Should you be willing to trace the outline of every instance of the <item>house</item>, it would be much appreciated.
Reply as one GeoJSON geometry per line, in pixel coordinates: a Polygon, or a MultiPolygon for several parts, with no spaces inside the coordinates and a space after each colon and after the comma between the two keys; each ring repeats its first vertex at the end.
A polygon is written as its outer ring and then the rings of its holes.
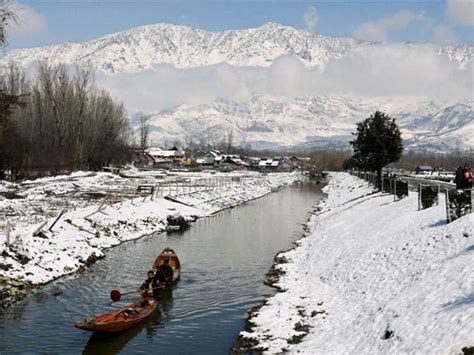
{"type": "Polygon", "coordinates": [[[221,158],[221,154],[219,151],[215,150],[210,150],[203,156],[197,159],[196,160],[197,163],[201,165],[210,166],[214,166],[217,162],[217,164],[220,162],[221,158]]]}
{"type": "Polygon", "coordinates": [[[258,166],[257,169],[263,171],[291,171],[296,169],[299,168],[288,159],[289,158],[284,157],[276,156],[278,157],[270,158],[263,158],[258,162],[258,166]]]}
{"type": "Polygon", "coordinates": [[[426,165],[420,165],[416,167],[415,171],[417,175],[431,175],[433,171],[433,167],[426,165]]]}
{"type": "Polygon", "coordinates": [[[210,150],[209,153],[208,151],[204,157],[205,166],[206,165],[213,165],[220,161],[221,157],[221,155],[220,151],[216,150],[210,150]]]}
{"type": "Polygon", "coordinates": [[[239,157],[228,155],[229,156],[224,156],[219,165],[219,169],[223,171],[245,170],[249,167],[248,163],[244,161],[239,157]]]}
{"type": "Polygon", "coordinates": [[[259,161],[258,166],[258,170],[265,171],[277,171],[279,165],[279,161],[275,159],[271,158],[263,158],[259,161]]]}
{"type": "Polygon", "coordinates": [[[147,149],[144,153],[147,158],[145,159],[149,165],[165,165],[169,164],[170,159],[173,165],[177,165],[181,164],[185,156],[184,151],[180,150],[174,146],[173,148],[166,150],[158,148],[151,148],[147,149]]]}

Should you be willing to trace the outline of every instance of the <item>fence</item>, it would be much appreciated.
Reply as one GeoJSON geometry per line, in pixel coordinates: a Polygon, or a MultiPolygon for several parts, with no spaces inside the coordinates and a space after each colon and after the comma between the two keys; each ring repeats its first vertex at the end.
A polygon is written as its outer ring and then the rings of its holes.
{"type": "Polygon", "coordinates": [[[474,196],[473,189],[468,190],[445,190],[446,202],[446,211],[448,223],[449,223],[467,214],[472,213],[473,209],[474,196]]]}
{"type": "Polygon", "coordinates": [[[7,249],[8,248],[9,250],[11,241],[10,235],[12,227],[13,227],[9,221],[8,220],[2,225],[0,225],[0,235],[4,235],[5,239],[5,241],[4,243],[7,249]]]}
{"type": "MultiPolygon", "coordinates": [[[[408,196],[409,192],[409,185],[407,181],[406,181],[391,177],[382,177],[380,189],[384,192],[386,192],[394,195],[394,201],[408,196]]],[[[367,181],[372,184],[375,188],[379,189],[379,184],[377,174],[372,172],[358,171],[352,171],[351,174],[367,181]]]]}
{"type": "MultiPolygon", "coordinates": [[[[96,235],[92,216],[99,214],[107,214],[106,207],[116,205],[115,209],[125,203],[136,204],[137,199],[143,202],[157,198],[167,198],[178,201],[180,196],[197,193],[199,198],[209,198],[213,200],[221,198],[223,194],[241,194],[242,187],[250,190],[256,187],[267,187],[271,188],[275,185],[279,186],[288,181],[288,176],[284,174],[272,173],[272,179],[261,179],[261,174],[246,173],[215,176],[198,174],[182,176],[169,174],[168,177],[140,174],[133,176],[96,179],[95,174],[87,177],[93,177],[92,181],[86,180],[83,184],[77,182],[75,177],[64,178],[58,183],[48,186],[41,182],[33,183],[16,190],[18,202],[13,202],[0,210],[0,254],[3,249],[13,250],[24,247],[19,233],[15,230],[17,225],[36,225],[35,231],[29,232],[35,237],[46,238],[49,232],[55,232],[58,228],[58,224],[61,220],[82,231],[96,235]],[[71,208],[76,209],[89,207],[87,214],[81,215],[81,219],[88,221],[91,225],[75,222],[67,212],[71,208]],[[47,196],[48,200],[35,198],[31,199],[25,198],[32,189],[35,194],[47,196]],[[204,192],[204,196],[199,196],[199,192],[204,192]]],[[[14,199],[7,197],[10,201],[14,199]]]]}
{"type": "Polygon", "coordinates": [[[418,193],[418,210],[426,209],[439,204],[439,199],[440,187],[439,185],[435,187],[430,185],[425,185],[419,184],[418,193]]]}
{"type": "MultiPolygon", "coordinates": [[[[448,223],[465,215],[473,212],[474,197],[474,193],[472,189],[468,190],[455,190],[445,188],[446,204],[446,213],[448,223]]],[[[429,208],[435,205],[439,205],[439,197],[441,190],[440,183],[436,186],[431,183],[426,185],[418,184],[418,210],[429,208]]],[[[408,196],[410,184],[408,180],[403,180],[390,177],[382,177],[381,186],[381,191],[388,193],[393,194],[395,200],[408,196]]],[[[367,181],[376,187],[378,186],[376,174],[371,172],[352,171],[351,174],[367,181]]]]}

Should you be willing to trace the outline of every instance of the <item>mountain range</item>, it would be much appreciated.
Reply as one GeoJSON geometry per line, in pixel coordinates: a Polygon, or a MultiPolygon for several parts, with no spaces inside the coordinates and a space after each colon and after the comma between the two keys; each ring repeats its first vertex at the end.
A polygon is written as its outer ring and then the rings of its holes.
{"type": "MultiPolygon", "coordinates": [[[[256,148],[314,149],[328,147],[345,147],[355,128],[355,123],[377,110],[385,111],[396,118],[402,130],[406,147],[443,151],[455,149],[468,149],[474,145],[474,104],[472,88],[472,72],[474,45],[467,43],[447,46],[425,43],[372,43],[350,38],[325,36],[308,30],[300,30],[269,22],[259,28],[213,32],[183,26],[164,24],[148,25],[112,34],[85,43],[69,43],[11,51],[0,60],[0,64],[11,60],[25,67],[39,60],[46,60],[52,64],[62,63],[83,65],[100,73],[99,78],[120,78],[124,74],[129,79],[154,71],[157,66],[169,66],[178,71],[199,70],[224,64],[239,70],[250,68],[271,71],[276,61],[283,56],[294,57],[309,71],[302,76],[321,75],[331,71],[334,75],[325,80],[331,85],[335,72],[347,74],[342,70],[356,62],[355,71],[365,67],[358,62],[366,60],[360,54],[371,56],[367,66],[372,67],[387,60],[386,56],[399,53],[401,62],[407,55],[423,59],[422,53],[434,53],[443,61],[433,71],[435,76],[443,72],[444,65],[454,66],[456,75],[467,77],[467,90],[458,98],[431,97],[421,94],[399,95],[381,95],[353,92],[305,92],[279,93],[255,90],[242,97],[219,94],[220,86],[205,101],[187,100],[163,107],[142,109],[139,105],[129,109],[132,124],[136,129],[139,116],[149,118],[152,141],[159,143],[190,140],[206,143],[217,142],[232,132],[234,143],[251,145],[256,148]]],[[[451,81],[447,67],[445,76],[438,81],[454,86],[457,80],[454,76],[451,81]]],[[[121,85],[114,87],[112,91],[121,99],[121,85]]],[[[425,64],[426,70],[434,69],[425,64]]],[[[122,93],[127,106],[126,94],[122,93]]],[[[345,78],[338,78],[343,84],[345,78]]],[[[231,79],[240,82],[244,79],[231,79]]]]}

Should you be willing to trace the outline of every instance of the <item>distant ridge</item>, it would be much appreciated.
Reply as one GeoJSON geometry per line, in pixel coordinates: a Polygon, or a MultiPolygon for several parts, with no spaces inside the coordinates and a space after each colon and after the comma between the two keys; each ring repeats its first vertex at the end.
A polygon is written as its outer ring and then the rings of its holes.
{"type": "MultiPolygon", "coordinates": [[[[306,65],[312,67],[323,67],[330,60],[340,58],[356,47],[362,47],[369,51],[372,46],[381,46],[381,43],[370,43],[350,38],[324,36],[308,30],[300,30],[274,23],[268,23],[257,28],[212,32],[180,25],[161,24],[147,25],[107,35],[98,39],[82,43],[68,43],[28,49],[18,49],[7,54],[3,61],[13,60],[24,65],[36,60],[47,60],[53,63],[87,64],[93,68],[110,73],[139,71],[150,67],[154,64],[170,64],[180,68],[187,68],[220,63],[226,63],[236,66],[251,66],[268,67],[279,56],[287,54],[296,56],[306,65]]],[[[473,60],[474,46],[469,44],[461,44],[454,46],[440,46],[432,44],[405,43],[406,47],[415,47],[420,50],[427,48],[433,48],[461,64],[473,60]]]]}

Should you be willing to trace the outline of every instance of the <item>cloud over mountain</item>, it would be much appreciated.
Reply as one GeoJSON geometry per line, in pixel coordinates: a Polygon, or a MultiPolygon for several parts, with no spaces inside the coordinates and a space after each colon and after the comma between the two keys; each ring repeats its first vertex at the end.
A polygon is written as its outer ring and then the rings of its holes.
{"type": "MultiPolygon", "coordinates": [[[[184,135],[190,131],[182,129],[187,125],[178,115],[174,122],[166,112],[193,112],[192,117],[213,117],[207,122],[200,120],[200,127],[220,127],[222,133],[240,115],[232,110],[215,110],[219,102],[232,102],[241,107],[262,97],[270,98],[272,102],[278,101],[278,118],[288,121],[288,125],[280,124],[278,129],[268,128],[274,136],[259,131],[263,142],[298,142],[294,139],[282,140],[280,136],[291,135],[306,142],[306,138],[291,131],[292,119],[309,108],[303,106],[294,112],[294,99],[325,97],[359,97],[361,107],[373,97],[390,111],[391,106],[384,103],[383,98],[392,98],[401,104],[408,96],[426,108],[422,102],[436,101],[437,111],[461,101],[466,109],[455,111],[464,118],[457,121],[462,133],[472,114],[472,101],[465,100],[471,98],[474,74],[473,61],[474,45],[462,44],[444,46],[425,43],[371,43],[348,38],[338,38],[323,36],[307,30],[300,30],[271,23],[254,29],[211,32],[180,26],[159,24],[141,27],[110,35],[85,43],[72,43],[39,48],[13,51],[0,63],[6,63],[9,59],[28,67],[37,60],[47,60],[51,63],[81,64],[94,69],[99,83],[124,102],[131,113],[141,113],[155,117],[155,122],[159,122],[159,117],[168,117],[166,126],[155,125],[162,136],[184,135]]],[[[321,110],[327,112],[327,107],[318,107],[319,104],[330,105],[331,115],[324,116],[326,120],[342,121],[346,111],[351,117],[362,119],[369,111],[361,110],[361,116],[357,116],[357,100],[328,100],[319,101],[304,115],[307,128],[300,126],[302,130],[319,132],[319,125],[327,126],[324,137],[343,134],[335,126],[319,120],[321,110]]],[[[407,112],[398,104],[396,112],[413,118],[418,107],[412,105],[407,112]]],[[[462,144],[461,134],[451,141],[451,146],[462,144]]],[[[414,145],[418,136],[414,127],[410,136],[414,145]]],[[[349,125],[344,124],[344,133],[350,134],[349,125]]],[[[260,108],[256,114],[255,120],[262,118],[260,108]]],[[[261,127],[254,121],[250,126],[261,127]]]]}

